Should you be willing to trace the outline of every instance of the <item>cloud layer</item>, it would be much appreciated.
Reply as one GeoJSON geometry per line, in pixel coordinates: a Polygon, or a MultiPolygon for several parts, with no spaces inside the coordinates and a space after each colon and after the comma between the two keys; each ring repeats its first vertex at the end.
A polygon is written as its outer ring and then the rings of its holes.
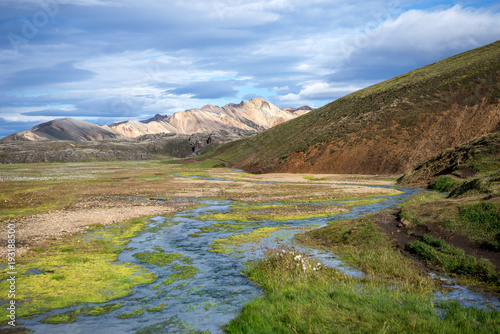
{"type": "Polygon", "coordinates": [[[495,41],[500,35],[500,6],[487,1],[464,1],[460,3],[448,1],[391,1],[371,0],[358,3],[335,0],[314,0],[306,2],[297,0],[195,0],[191,1],[73,0],[4,0],[0,4],[0,137],[28,128],[36,123],[62,117],[75,117],[102,124],[129,119],[145,119],[156,113],[166,114],[211,103],[222,105],[260,95],[281,107],[308,105],[318,107],[351,92],[455,54],[495,41]]]}

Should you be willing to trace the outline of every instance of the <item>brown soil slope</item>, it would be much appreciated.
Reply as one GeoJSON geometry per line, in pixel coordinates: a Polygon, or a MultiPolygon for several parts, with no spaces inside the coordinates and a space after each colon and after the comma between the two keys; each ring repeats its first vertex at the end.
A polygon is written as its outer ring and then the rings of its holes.
{"type": "Polygon", "coordinates": [[[500,130],[500,41],[450,58],[356,92],[289,122],[277,126],[256,136],[221,147],[211,155],[212,159],[232,167],[240,168],[253,172],[272,172],[351,173],[367,174],[398,173],[408,171],[423,161],[447,149],[482,135],[500,130]]]}

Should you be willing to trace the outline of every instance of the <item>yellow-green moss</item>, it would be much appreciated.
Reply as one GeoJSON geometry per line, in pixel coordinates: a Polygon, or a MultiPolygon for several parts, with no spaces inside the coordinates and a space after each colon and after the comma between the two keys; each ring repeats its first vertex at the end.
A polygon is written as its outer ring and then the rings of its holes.
{"type": "MultiPolygon", "coordinates": [[[[80,236],[65,240],[64,243],[53,243],[39,250],[34,256],[19,259],[16,280],[16,285],[22,287],[16,293],[16,301],[21,305],[16,313],[18,317],[44,313],[54,309],[59,309],[81,304],[106,302],[129,295],[135,285],[150,283],[156,279],[156,275],[149,272],[143,267],[129,263],[117,264],[118,255],[129,240],[145,226],[146,221],[135,219],[119,225],[109,227],[86,236],[80,236]],[[29,269],[36,269],[41,274],[29,274],[29,269]]],[[[7,291],[8,282],[3,279],[7,276],[7,269],[0,274],[0,290],[7,291]]],[[[6,312],[5,308],[0,308],[0,317],[5,317],[6,312]]]]}
{"type": "Polygon", "coordinates": [[[187,279],[192,277],[198,273],[199,269],[193,266],[184,266],[174,265],[172,268],[178,272],[171,274],[167,280],[163,281],[163,285],[167,286],[171,284],[176,281],[187,279]]]}
{"type": "Polygon", "coordinates": [[[192,263],[191,259],[182,255],[175,253],[166,253],[162,250],[154,252],[141,252],[133,254],[134,258],[142,262],[147,263],[153,264],[157,266],[164,266],[175,261],[181,261],[186,264],[192,263]]]}
{"type": "Polygon", "coordinates": [[[131,318],[138,317],[144,314],[144,311],[141,309],[137,309],[130,313],[124,313],[116,316],[117,318],[122,319],[126,319],[131,318]]]}

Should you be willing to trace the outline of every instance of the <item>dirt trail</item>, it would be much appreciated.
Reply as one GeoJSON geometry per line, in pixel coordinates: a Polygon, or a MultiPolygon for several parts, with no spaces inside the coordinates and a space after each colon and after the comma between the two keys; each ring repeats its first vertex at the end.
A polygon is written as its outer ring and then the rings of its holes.
{"type": "Polygon", "coordinates": [[[397,242],[397,247],[406,254],[412,256],[407,252],[405,250],[405,246],[409,243],[414,241],[426,234],[443,240],[453,246],[460,248],[467,254],[480,258],[484,258],[489,260],[495,265],[497,269],[500,269],[500,257],[498,253],[486,250],[480,247],[481,246],[468,240],[467,237],[443,230],[436,226],[420,225],[413,228],[408,228],[399,226],[401,221],[397,214],[379,214],[375,216],[375,221],[380,228],[397,242]]]}

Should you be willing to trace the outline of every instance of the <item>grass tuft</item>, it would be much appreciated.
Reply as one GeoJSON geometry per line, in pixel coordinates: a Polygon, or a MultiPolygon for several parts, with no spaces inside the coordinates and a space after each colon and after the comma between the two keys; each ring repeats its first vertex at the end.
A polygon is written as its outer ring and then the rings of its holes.
{"type": "Polygon", "coordinates": [[[442,240],[425,235],[421,240],[408,244],[407,249],[428,263],[440,269],[467,277],[472,278],[498,286],[500,286],[500,274],[496,272],[494,266],[487,259],[478,259],[472,256],[465,254],[463,250],[457,248],[449,245],[442,240]]]}

